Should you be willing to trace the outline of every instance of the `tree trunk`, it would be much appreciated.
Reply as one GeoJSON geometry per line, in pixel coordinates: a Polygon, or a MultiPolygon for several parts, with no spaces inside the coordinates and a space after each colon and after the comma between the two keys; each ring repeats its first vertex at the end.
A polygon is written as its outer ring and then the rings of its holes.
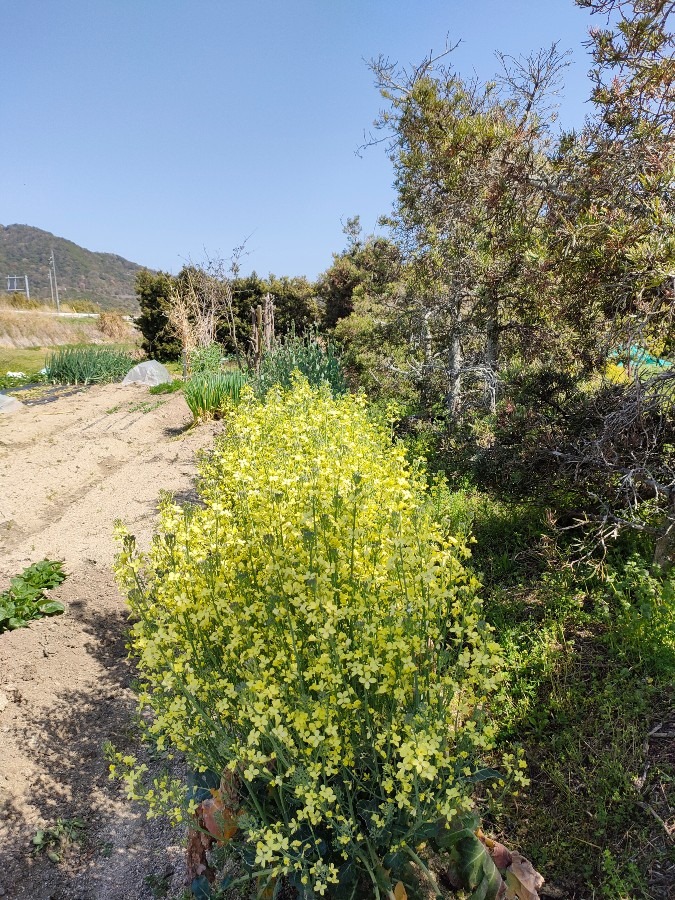
{"type": "Polygon", "coordinates": [[[461,370],[463,359],[459,331],[455,330],[451,336],[448,354],[448,364],[447,368],[448,380],[448,391],[446,399],[446,405],[449,412],[454,415],[457,413],[461,405],[461,370]]]}
{"type": "Polygon", "coordinates": [[[493,414],[496,410],[496,377],[499,363],[500,341],[500,331],[498,317],[499,305],[497,295],[491,292],[488,296],[487,309],[486,338],[486,356],[485,363],[488,370],[485,381],[485,392],[488,399],[490,410],[493,414]]]}

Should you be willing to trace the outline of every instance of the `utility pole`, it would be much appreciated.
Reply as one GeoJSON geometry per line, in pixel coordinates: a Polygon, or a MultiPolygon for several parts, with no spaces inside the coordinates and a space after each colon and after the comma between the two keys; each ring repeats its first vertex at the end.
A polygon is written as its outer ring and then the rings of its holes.
{"type": "Polygon", "coordinates": [[[25,286],[25,291],[27,299],[30,299],[29,285],[28,276],[24,274],[25,286]]]}
{"type": "Polygon", "coordinates": [[[55,265],[54,252],[52,247],[50,262],[53,275],[53,280],[56,298],[56,303],[57,313],[60,312],[60,307],[58,287],[55,265]]]}
{"type": "Polygon", "coordinates": [[[52,277],[51,264],[48,270],[48,274],[50,286],[51,298],[52,304],[53,306],[55,301],[54,298],[54,294],[53,281],[52,277]]]}

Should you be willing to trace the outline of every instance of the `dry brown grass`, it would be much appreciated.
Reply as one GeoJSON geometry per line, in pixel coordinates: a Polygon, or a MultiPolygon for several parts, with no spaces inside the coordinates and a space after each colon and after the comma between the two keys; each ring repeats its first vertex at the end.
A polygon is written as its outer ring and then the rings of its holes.
{"type": "Polygon", "coordinates": [[[118,343],[130,341],[131,337],[131,326],[120,314],[113,312],[102,312],[98,319],[98,327],[101,332],[111,340],[118,343]]]}
{"type": "Polygon", "coordinates": [[[0,347],[13,348],[48,347],[70,344],[93,343],[136,343],[138,334],[131,324],[115,314],[103,314],[101,322],[98,317],[72,318],[47,314],[40,312],[0,309],[0,347]]]}

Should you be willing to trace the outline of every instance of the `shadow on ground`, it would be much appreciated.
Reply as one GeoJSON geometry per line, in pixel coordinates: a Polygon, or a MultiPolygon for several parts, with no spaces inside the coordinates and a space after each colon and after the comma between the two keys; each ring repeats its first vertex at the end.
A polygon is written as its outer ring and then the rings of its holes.
{"type": "Polygon", "coordinates": [[[135,701],[130,686],[134,674],[126,652],[127,617],[121,612],[93,613],[81,599],[69,603],[69,614],[77,617],[88,638],[84,648],[102,667],[96,683],[84,690],[60,691],[53,706],[24,714],[20,740],[27,742],[39,773],[32,786],[31,795],[22,802],[0,794],[0,816],[11,837],[0,846],[0,883],[7,898],[39,900],[130,900],[154,896],[147,876],[169,878],[180,865],[181,850],[173,846],[171,859],[166,848],[180,843],[180,835],[158,820],[147,821],[142,810],[124,798],[118,785],[109,779],[104,747],[108,741],[124,752],[138,753],[138,732],[135,723],[135,701]],[[38,823],[49,828],[78,819],[84,827],[69,829],[77,840],[56,841],[38,853],[31,843],[38,823]],[[48,849],[62,857],[54,862],[47,857],[48,849]]]}

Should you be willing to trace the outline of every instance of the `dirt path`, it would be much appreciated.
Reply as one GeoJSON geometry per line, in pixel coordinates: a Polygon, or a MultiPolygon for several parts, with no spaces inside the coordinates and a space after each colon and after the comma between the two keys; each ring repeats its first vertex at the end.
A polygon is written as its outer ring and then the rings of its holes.
{"type": "Polygon", "coordinates": [[[144,387],[97,387],[0,418],[0,590],[27,565],[46,557],[64,559],[69,578],[52,594],[66,604],[66,614],[32,623],[31,627],[0,635],[0,897],[39,900],[130,900],[181,893],[183,872],[179,834],[145,818],[143,811],[125,800],[117,786],[109,781],[102,747],[106,740],[123,749],[134,746],[134,698],[129,686],[133,674],[125,650],[125,607],[110,570],[116,548],[112,536],[113,522],[120,517],[143,544],[148,544],[155,521],[157,496],[163,488],[188,499],[192,492],[196,450],[211,443],[216,426],[184,431],[191,418],[181,395],[151,396],[144,387]],[[53,827],[59,819],[82,819],[82,843],[72,844],[60,862],[50,862],[44,853],[31,856],[31,839],[38,827],[53,827]]]}

